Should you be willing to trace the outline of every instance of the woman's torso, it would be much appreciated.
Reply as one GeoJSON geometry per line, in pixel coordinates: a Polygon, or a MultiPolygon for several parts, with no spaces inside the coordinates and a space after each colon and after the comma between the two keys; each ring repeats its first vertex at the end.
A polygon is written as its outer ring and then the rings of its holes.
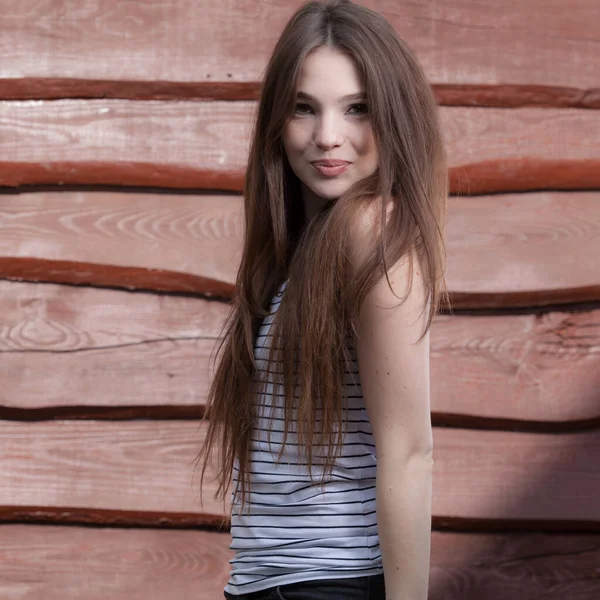
{"type": "MultiPolygon", "coordinates": [[[[285,452],[277,463],[283,432],[283,400],[280,395],[274,396],[272,383],[268,380],[263,394],[256,398],[258,421],[252,436],[249,470],[249,494],[243,514],[238,503],[233,504],[231,526],[232,541],[230,548],[235,551],[230,578],[225,590],[233,594],[249,593],[270,587],[309,580],[362,576],[383,573],[377,530],[375,502],[376,453],[370,425],[364,406],[354,347],[350,343],[349,348],[352,359],[351,370],[344,373],[343,395],[347,400],[347,427],[340,456],[336,460],[330,477],[320,486],[322,470],[318,465],[313,465],[313,481],[300,453],[293,432],[288,435],[285,452]]],[[[259,331],[255,346],[255,369],[259,376],[264,369],[269,350],[269,328],[285,291],[285,281],[272,301],[270,310],[259,331]]],[[[237,462],[232,483],[237,486],[237,462]]]]}

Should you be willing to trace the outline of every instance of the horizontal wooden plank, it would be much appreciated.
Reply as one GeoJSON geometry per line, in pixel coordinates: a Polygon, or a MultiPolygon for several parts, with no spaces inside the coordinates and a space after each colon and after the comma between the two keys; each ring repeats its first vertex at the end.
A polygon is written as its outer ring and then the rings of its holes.
{"type": "Polygon", "coordinates": [[[146,529],[131,530],[96,528],[2,525],[0,529],[0,554],[3,558],[0,596],[4,598],[21,598],[25,600],[106,600],[148,600],[193,598],[197,600],[213,600],[223,597],[223,588],[228,579],[229,567],[228,561],[233,554],[228,548],[230,534],[205,531],[166,531],[146,529]]]}
{"type": "Polygon", "coordinates": [[[241,256],[243,229],[243,199],[236,195],[202,195],[107,192],[44,192],[37,193],[0,196],[0,256],[9,259],[2,263],[1,277],[17,277],[37,273],[41,281],[80,283],[188,292],[205,292],[212,287],[231,294],[241,256]],[[25,260],[19,263],[14,258],[25,260]]]}
{"type": "MultiPolygon", "coordinates": [[[[104,184],[241,191],[255,102],[183,102],[108,100],[58,100],[54,101],[5,101],[0,103],[0,123],[4,131],[0,143],[0,186],[16,186],[30,184],[104,184]]],[[[600,135],[600,119],[590,110],[527,108],[512,110],[485,108],[441,107],[441,120],[449,157],[451,190],[455,195],[538,189],[600,189],[600,151],[596,142],[600,135]]]]}
{"type": "Polygon", "coordinates": [[[254,102],[136,102],[113,100],[65,100],[52,102],[0,102],[0,121],[5,132],[0,143],[0,185],[19,185],[29,183],[79,183],[241,190],[254,102]]]}
{"type": "MultiPolygon", "coordinates": [[[[72,414],[86,413],[85,407],[189,407],[188,416],[205,404],[211,378],[215,345],[229,308],[228,304],[204,299],[55,285],[39,285],[0,281],[0,310],[5,328],[0,332],[0,350],[4,367],[0,373],[0,417],[14,418],[16,408],[25,411],[48,409],[42,417],[62,413],[57,408],[74,407],[72,414]]],[[[432,411],[435,423],[458,423],[475,426],[495,426],[548,429],[569,429],[600,421],[597,391],[600,387],[600,310],[577,313],[552,312],[544,315],[482,316],[437,316],[431,334],[432,411]]]]}
{"type": "MultiPolygon", "coordinates": [[[[0,553],[3,558],[3,577],[0,583],[0,595],[7,598],[18,597],[27,600],[81,600],[104,600],[108,595],[114,600],[133,600],[187,598],[210,600],[219,597],[228,578],[229,560],[234,554],[228,547],[230,534],[201,531],[134,530],[28,525],[5,525],[0,527],[0,553]]],[[[459,600],[471,599],[502,600],[542,597],[546,600],[588,600],[600,594],[597,566],[600,562],[600,539],[598,535],[522,534],[461,534],[433,531],[431,544],[430,599],[459,600]]]]}
{"type": "MultiPolygon", "coordinates": [[[[134,407],[141,409],[150,406],[184,406],[189,408],[184,414],[202,416],[212,376],[208,361],[215,348],[215,340],[192,335],[189,339],[179,339],[167,336],[152,340],[142,340],[132,343],[118,343],[114,346],[82,348],[64,351],[47,349],[35,352],[5,351],[2,358],[5,368],[0,376],[0,381],[8,385],[0,393],[0,415],[4,418],[20,416],[5,408],[26,408],[30,409],[76,407],[110,407],[117,408],[134,407]]],[[[42,413],[42,417],[55,412],[51,410],[42,413]]],[[[84,411],[70,411],[74,414],[89,412],[84,411]]],[[[50,335],[56,332],[46,331],[50,335]]]]}
{"type": "MultiPolygon", "coordinates": [[[[206,85],[215,82],[257,82],[260,77],[280,31],[299,3],[266,2],[258,6],[251,2],[207,0],[199,12],[195,0],[169,0],[165,2],[133,4],[120,0],[105,4],[87,0],[79,3],[76,11],[66,0],[41,0],[32,14],[28,3],[11,3],[5,0],[2,7],[3,38],[1,48],[0,77],[11,82],[24,78],[39,89],[45,81],[50,89],[55,81],[103,81],[107,84],[102,92],[115,90],[114,82],[173,82],[175,88],[192,83],[206,85]]],[[[417,54],[430,81],[442,84],[507,84],[570,87],[584,91],[597,89],[600,58],[593,41],[597,39],[596,23],[600,20],[600,9],[596,0],[581,0],[570,5],[567,15],[560,0],[507,1],[501,6],[492,0],[449,1],[442,3],[418,3],[401,0],[392,4],[379,0],[366,0],[366,5],[383,13],[417,54]]]]}
{"type": "MultiPolygon", "coordinates": [[[[432,410],[436,411],[439,425],[444,422],[442,414],[472,415],[496,421],[510,420],[537,421],[549,424],[572,420],[589,421],[599,425],[600,409],[597,392],[600,387],[600,310],[578,313],[553,312],[542,315],[500,316],[437,316],[431,334],[431,376],[432,410]]],[[[519,426],[515,423],[504,423],[505,427],[519,426]]]]}
{"type": "Polygon", "coordinates": [[[600,192],[545,192],[524,194],[505,194],[486,197],[456,197],[449,200],[446,233],[448,264],[446,276],[450,290],[459,294],[497,295],[497,306],[503,306],[502,295],[509,292],[517,305],[519,293],[525,298],[532,292],[537,292],[535,303],[551,304],[570,299],[568,290],[579,289],[579,300],[586,301],[595,297],[586,295],[586,288],[595,288],[596,295],[600,290],[600,249],[600,192]]]}
{"type": "Polygon", "coordinates": [[[586,536],[549,534],[496,534],[443,533],[433,531],[431,545],[431,565],[429,591],[429,600],[516,600],[540,598],[549,599],[590,600],[600,594],[600,579],[597,574],[600,561],[600,545],[597,536],[590,535],[586,536]]]}
{"type": "MultiPolygon", "coordinates": [[[[121,511],[124,521],[130,512],[138,519],[142,513],[182,515],[187,523],[193,514],[204,524],[211,515],[217,520],[229,510],[211,497],[215,487],[208,476],[201,507],[198,491],[199,473],[193,469],[193,461],[205,430],[197,422],[151,421],[116,422],[64,421],[21,423],[1,421],[0,474],[3,484],[0,490],[0,505],[9,519],[11,509],[23,512],[27,509],[74,507],[80,512],[121,511]]],[[[597,431],[557,435],[434,428],[434,487],[433,514],[444,519],[492,520],[495,524],[521,521],[541,527],[581,527],[600,530],[600,478],[597,467],[600,456],[600,436],[597,431]]]]}
{"type": "MultiPolygon", "coordinates": [[[[70,192],[43,192],[0,196],[0,277],[15,280],[82,284],[193,293],[231,297],[243,245],[243,200],[240,196],[95,192],[70,192]]],[[[600,194],[596,192],[540,192],[525,194],[450,198],[446,231],[448,262],[446,277],[454,308],[494,308],[512,306],[536,306],[600,300],[600,265],[595,257],[600,255],[600,194]]]]}

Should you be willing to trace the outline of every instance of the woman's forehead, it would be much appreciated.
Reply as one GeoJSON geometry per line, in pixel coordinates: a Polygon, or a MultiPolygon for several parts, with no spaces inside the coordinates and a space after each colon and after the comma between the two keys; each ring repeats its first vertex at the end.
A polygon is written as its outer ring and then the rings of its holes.
{"type": "Polygon", "coordinates": [[[353,60],[344,52],[334,47],[326,46],[321,46],[310,53],[304,60],[302,65],[297,88],[297,95],[316,100],[322,99],[343,101],[360,94],[364,94],[364,83],[360,73],[353,60]]]}

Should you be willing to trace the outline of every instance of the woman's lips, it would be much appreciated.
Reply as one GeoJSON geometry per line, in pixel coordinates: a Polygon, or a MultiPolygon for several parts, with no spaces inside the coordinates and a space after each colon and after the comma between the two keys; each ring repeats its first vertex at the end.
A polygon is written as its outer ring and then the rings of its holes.
{"type": "Polygon", "coordinates": [[[328,177],[334,177],[341,174],[347,170],[351,163],[347,161],[339,160],[318,160],[311,163],[316,170],[323,176],[328,177]]]}

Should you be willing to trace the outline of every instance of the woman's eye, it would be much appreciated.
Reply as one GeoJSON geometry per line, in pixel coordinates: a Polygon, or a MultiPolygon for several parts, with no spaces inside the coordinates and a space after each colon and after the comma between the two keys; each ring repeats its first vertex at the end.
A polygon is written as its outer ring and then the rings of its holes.
{"type": "Polygon", "coordinates": [[[358,103],[360,104],[354,104],[349,107],[348,111],[352,114],[366,114],[368,111],[367,105],[363,103],[358,103]]]}
{"type": "Polygon", "coordinates": [[[299,114],[307,114],[312,111],[311,110],[310,106],[304,103],[297,103],[295,106],[295,112],[299,114]]]}

